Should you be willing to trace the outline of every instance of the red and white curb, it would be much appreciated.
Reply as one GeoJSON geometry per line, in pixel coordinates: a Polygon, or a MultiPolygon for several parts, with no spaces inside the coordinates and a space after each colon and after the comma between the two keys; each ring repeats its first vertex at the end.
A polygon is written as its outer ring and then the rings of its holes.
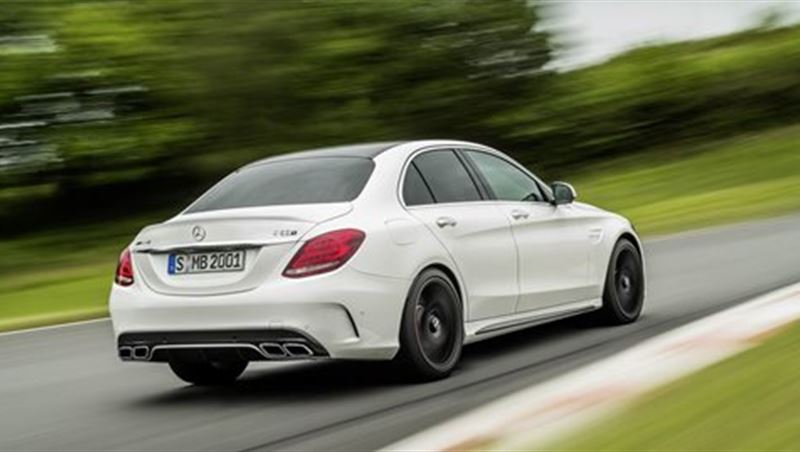
{"type": "Polygon", "coordinates": [[[604,416],[654,388],[706,367],[760,343],[774,331],[800,318],[800,284],[795,284],[663,334],[615,355],[545,383],[523,390],[387,447],[385,450],[421,450],[440,451],[463,450],[528,450],[539,447],[604,416]]]}

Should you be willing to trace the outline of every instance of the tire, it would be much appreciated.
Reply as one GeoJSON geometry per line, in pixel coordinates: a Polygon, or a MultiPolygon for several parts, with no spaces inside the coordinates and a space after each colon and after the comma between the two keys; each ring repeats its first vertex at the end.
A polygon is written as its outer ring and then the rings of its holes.
{"type": "Polygon", "coordinates": [[[171,352],[168,360],[170,368],[177,377],[188,383],[200,386],[213,386],[230,384],[236,380],[244,371],[249,363],[234,352],[228,351],[211,351],[207,352],[199,350],[183,350],[171,352]]]}
{"type": "Polygon", "coordinates": [[[462,306],[459,295],[453,283],[445,273],[436,269],[427,269],[420,274],[413,283],[406,300],[400,330],[400,352],[397,359],[405,373],[415,381],[429,381],[448,377],[460,359],[463,343],[464,332],[462,306]]]}
{"type": "Polygon", "coordinates": [[[632,323],[640,316],[643,306],[645,290],[645,281],[641,255],[636,247],[630,240],[622,238],[616,244],[611,254],[607,272],[603,297],[603,305],[599,313],[600,320],[605,324],[618,325],[632,323]]]}

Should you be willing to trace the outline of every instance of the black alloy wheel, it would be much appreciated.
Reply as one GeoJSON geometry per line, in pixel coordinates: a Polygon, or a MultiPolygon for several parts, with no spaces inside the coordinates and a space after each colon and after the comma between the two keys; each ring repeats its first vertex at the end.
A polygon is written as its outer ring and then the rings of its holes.
{"type": "Polygon", "coordinates": [[[437,269],[428,269],[419,275],[412,286],[406,301],[400,335],[401,349],[400,358],[414,377],[423,380],[431,380],[445,377],[450,374],[460,358],[463,341],[463,324],[462,307],[458,293],[452,282],[446,274],[437,269]]]}
{"type": "Polygon", "coordinates": [[[615,246],[610,259],[603,297],[603,306],[600,312],[602,318],[606,323],[615,324],[625,324],[633,322],[640,316],[643,306],[645,290],[645,281],[642,260],[638,248],[629,240],[624,238],[619,240],[615,246]]]}

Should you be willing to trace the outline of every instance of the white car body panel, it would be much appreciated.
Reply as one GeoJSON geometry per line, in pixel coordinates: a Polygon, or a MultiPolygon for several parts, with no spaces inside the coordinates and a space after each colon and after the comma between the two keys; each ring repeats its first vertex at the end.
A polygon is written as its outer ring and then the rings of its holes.
{"type": "Polygon", "coordinates": [[[447,250],[465,282],[463,288],[469,301],[465,317],[469,321],[511,314],[515,312],[518,296],[517,263],[517,251],[508,222],[493,203],[476,203],[435,204],[408,208],[409,212],[423,223],[447,250]],[[437,225],[437,221],[453,221],[454,225],[441,227],[437,225]]]}
{"type": "Polygon", "coordinates": [[[556,207],[547,203],[531,202],[527,203],[508,202],[501,205],[512,223],[512,229],[519,253],[520,298],[515,312],[523,312],[554,307],[572,301],[596,298],[600,295],[589,285],[589,255],[591,246],[587,238],[588,225],[579,220],[572,205],[556,207]]]}
{"type": "Polygon", "coordinates": [[[622,217],[582,203],[558,206],[545,203],[521,203],[491,200],[409,207],[402,202],[402,182],[408,162],[418,153],[441,148],[469,148],[504,155],[479,144],[445,140],[428,140],[397,144],[374,157],[374,170],[359,196],[351,202],[229,209],[198,213],[182,213],[162,223],[144,228],[131,243],[135,283],[127,288],[115,284],[110,295],[110,310],[116,337],[132,332],[205,331],[276,328],[302,332],[321,344],[333,359],[391,359],[399,350],[399,330],[406,297],[415,277],[428,266],[437,266],[451,275],[463,301],[466,343],[599,308],[610,252],[623,233],[642,247],[630,223],[622,217]],[[296,252],[310,238],[342,228],[356,228],[367,233],[363,244],[344,266],[331,272],[297,279],[282,277],[282,272],[296,252]],[[165,253],[177,249],[211,249],[249,243],[244,272],[194,275],[166,276],[165,253]],[[208,235],[201,243],[193,239],[192,228],[200,224],[208,235]],[[443,216],[456,219],[455,227],[439,227],[435,222],[443,216]],[[519,221],[510,216],[513,210],[527,211],[529,217],[519,221]]]}

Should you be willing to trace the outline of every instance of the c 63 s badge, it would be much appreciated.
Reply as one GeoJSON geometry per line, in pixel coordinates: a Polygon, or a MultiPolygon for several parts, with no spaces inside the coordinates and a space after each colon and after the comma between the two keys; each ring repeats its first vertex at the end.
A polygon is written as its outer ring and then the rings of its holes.
{"type": "Polygon", "coordinates": [[[274,230],[273,232],[273,236],[278,237],[293,237],[298,235],[298,230],[282,229],[280,230],[274,230]]]}

